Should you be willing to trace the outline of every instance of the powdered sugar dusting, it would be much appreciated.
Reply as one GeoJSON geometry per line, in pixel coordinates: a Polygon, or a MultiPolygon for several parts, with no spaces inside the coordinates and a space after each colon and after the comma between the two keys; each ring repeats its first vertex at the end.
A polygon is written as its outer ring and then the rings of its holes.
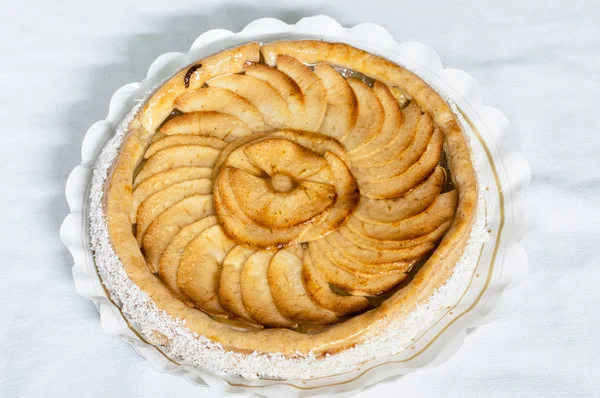
{"type": "MultiPolygon", "coordinates": [[[[387,357],[392,353],[398,353],[410,347],[414,338],[433,325],[448,308],[457,302],[467,287],[477,264],[481,245],[489,237],[485,231],[485,205],[483,195],[480,189],[477,215],[468,246],[455,267],[453,273],[444,285],[437,289],[427,302],[417,308],[403,320],[390,323],[384,333],[372,337],[360,345],[337,354],[318,359],[312,353],[289,356],[262,353],[242,354],[226,350],[219,344],[205,337],[192,332],[185,326],[185,321],[173,318],[167,313],[159,309],[146,293],[131,281],[111,244],[103,205],[106,181],[127,132],[127,128],[142,103],[133,108],[102,151],[94,170],[90,195],[90,208],[89,212],[91,244],[95,254],[96,265],[104,284],[131,324],[149,341],[158,346],[172,358],[182,363],[192,365],[202,370],[220,374],[238,375],[248,379],[263,377],[289,379],[305,379],[349,371],[366,362],[387,357]]],[[[476,170],[480,170],[481,160],[480,155],[472,153],[476,170]]],[[[450,103],[458,117],[456,107],[450,103]]]]}

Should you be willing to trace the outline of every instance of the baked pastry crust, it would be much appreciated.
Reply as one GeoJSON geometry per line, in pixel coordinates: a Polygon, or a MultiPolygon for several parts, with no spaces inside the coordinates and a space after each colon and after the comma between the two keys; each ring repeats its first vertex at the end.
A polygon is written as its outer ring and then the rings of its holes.
{"type": "MultiPolygon", "coordinates": [[[[129,126],[129,133],[118,156],[108,184],[105,208],[111,242],[130,279],[151,297],[158,307],[175,318],[183,319],[190,330],[221,344],[224,348],[242,353],[259,352],[292,355],[299,353],[312,353],[319,356],[352,347],[381,332],[392,319],[398,321],[412,312],[417,305],[427,300],[450,276],[467,243],[476,212],[477,198],[477,185],[468,147],[460,127],[451,110],[438,94],[414,74],[391,62],[345,44],[311,41],[277,42],[260,46],[254,42],[204,59],[180,72],[154,93],[129,126]],[[243,72],[247,62],[259,62],[261,52],[267,65],[276,65],[280,55],[288,56],[307,64],[329,63],[358,72],[390,87],[397,87],[431,118],[437,129],[435,134],[442,137],[448,164],[457,193],[455,213],[439,245],[409,283],[386,300],[378,307],[314,333],[304,333],[284,328],[250,328],[223,322],[189,306],[156,275],[141,251],[138,240],[133,233],[134,176],[158,129],[172,112],[175,101],[186,92],[200,88],[213,77],[243,72]]],[[[314,301],[327,300],[323,282],[314,271],[314,264],[308,264],[302,269],[304,280],[321,287],[322,296],[314,301]]],[[[360,297],[352,302],[339,303],[328,313],[321,314],[325,318],[341,314],[348,309],[361,308],[360,297]]],[[[242,126],[234,126],[220,137],[225,141],[232,142],[232,137],[244,137],[247,133],[242,126]]],[[[294,122],[297,129],[310,130],[313,126],[300,120],[294,122]]],[[[253,131],[260,131],[264,126],[253,124],[253,131]]],[[[282,266],[272,272],[284,272],[289,268],[282,266]]],[[[285,261],[286,251],[282,255],[276,260],[285,261]]],[[[204,159],[211,157],[208,150],[204,159]]],[[[303,263],[311,262],[310,256],[303,263]]]]}

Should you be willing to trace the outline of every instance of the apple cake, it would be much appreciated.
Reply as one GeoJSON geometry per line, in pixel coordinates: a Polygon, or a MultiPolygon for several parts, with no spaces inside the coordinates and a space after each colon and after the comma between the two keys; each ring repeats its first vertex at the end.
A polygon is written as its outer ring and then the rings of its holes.
{"type": "MultiPolygon", "coordinates": [[[[251,43],[210,56],[188,66],[157,88],[132,114],[125,127],[108,145],[97,166],[92,189],[91,220],[92,242],[100,275],[110,294],[145,338],[176,360],[212,371],[251,377],[303,378],[326,375],[393,352],[377,342],[395,340],[410,316],[428,303],[449,279],[472,246],[479,205],[477,180],[468,141],[454,112],[440,95],[414,73],[385,59],[345,44],[319,41],[286,41],[267,44],[251,43]]],[[[442,306],[451,305],[455,297],[446,299],[442,306]]]]}

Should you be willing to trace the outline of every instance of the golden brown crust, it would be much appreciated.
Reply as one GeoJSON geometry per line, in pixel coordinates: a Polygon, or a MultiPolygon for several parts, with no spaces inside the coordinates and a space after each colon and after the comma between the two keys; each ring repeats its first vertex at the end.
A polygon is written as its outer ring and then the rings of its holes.
{"type": "MultiPolygon", "coordinates": [[[[154,133],[171,111],[173,102],[184,92],[198,89],[211,77],[242,71],[246,61],[258,62],[259,58],[259,44],[253,43],[209,57],[183,70],[154,93],[129,127],[129,134],[115,163],[113,173],[108,183],[106,211],[111,242],[128,275],[135,284],[148,294],[160,309],[169,313],[174,318],[185,319],[187,327],[192,331],[221,343],[225,348],[240,352],[277,352],[289,355],[312,352],[317,356],[335,352],[351,347],[380,332],[391,319],[401,320],[413,311],[417,305],[427,300],[436,289],[445,283],[467,244],[477,205],[477,185],[468,147],[459,125],[451,110],[438,94],[413,73],[384,59],[345,44],[314,41],[278,42],[262,46],[260,50],[268,64],[275,65],[279,55],[287,55],[307,64],[323,62],[351,69],[393,87],[399,87],[423,111],[432,117],[442,133],[453,181],[458,191],[458,203],[453,221],[437,249],[412,280],[379,307],[335,325],[319,333],[305,334],[291,330],[278,328],[244,331],[213,319],[204,313],[186,305],[172,294],[159,278],[151,272],[132,232],[131,210],[133,201],[132,190],[134,172],[140,163],[154,133]]],[[[356,301],[342,308],[341,302],[332,306],[331,311],[342,313],[360,309],[364,303],[356,301]]],[[[317,293],[325,286],[318,280],[315,292],[325,303],[327,293],[317,293]]],[[[320,103],[312,112],[323,118],[323,107],[320,103]]],[[[287,307],[285,313],[293,314],[287,307]]],[[[286,57],[285,62],[294,65],[286,57]]]]}

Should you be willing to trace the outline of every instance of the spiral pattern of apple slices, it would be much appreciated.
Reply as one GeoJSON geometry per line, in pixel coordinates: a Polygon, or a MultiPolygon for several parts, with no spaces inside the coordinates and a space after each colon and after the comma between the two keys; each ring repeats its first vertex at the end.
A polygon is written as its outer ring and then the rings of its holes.
{"type": "Polygon", "coordinates": [[[322,62],[310,67],[289,56],[279,55],[270,64],[247,63],[242,73],[217,76],[200,88],[187,91],[175,100],[175,109],[156,134],[134,179],[132,217],[138,242],[150,269],[186,304],[241,328],[286,327],[333,324],[371,307],[367,296],[377,296],[399,285],[415,264],[426,257],[436,246],[452,222],[457,202],[456,191],[443,192],[448,172],[440,165],[445,139],[432,118],[407,99],[400,90],[377,81],[370,85],[359,79],[342,75],[336,68],[322,62]]]}

